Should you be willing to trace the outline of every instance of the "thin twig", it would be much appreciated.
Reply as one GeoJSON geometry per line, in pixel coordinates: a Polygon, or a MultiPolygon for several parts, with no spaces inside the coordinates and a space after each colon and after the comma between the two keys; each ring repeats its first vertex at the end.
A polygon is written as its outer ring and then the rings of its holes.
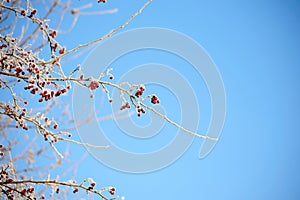
{"type": "MultiPolygon", "coordinates": [[[[78,50],[84,47],[86,47],[99,42],[110,37],[120,30],[124,28],[127,25],[138,15],[142,13],[142,12],[152,0],[147,0],[147,2],[135,13],[125,22],[122,25],[108,33],[108,34],[102,37],[89,42],[78,46],[70,50],[69,50],[63,54],[57,57],[57,60],[59,60],[67,55],[77,51],[78,50]]],[[[44,64],[43,65],[52,63],[53,62],[51,59],[50,61],[42,63],[38,63],[40,64],[44,64]]]]}

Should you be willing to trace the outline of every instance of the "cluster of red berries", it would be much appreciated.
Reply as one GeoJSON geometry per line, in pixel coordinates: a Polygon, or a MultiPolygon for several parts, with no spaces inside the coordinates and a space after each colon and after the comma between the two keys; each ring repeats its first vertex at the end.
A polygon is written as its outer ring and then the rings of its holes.
{"type": "Polygon", "coordinates": [[[14,61],[15,60],[9,60],[8,56],[5,56],[0,59],[0,65],[3,70],[7,70],[12,73],[12,69],[14,69],[16,76],[25,75],[27,71],[31,76],[36,76],[33,78],[29,78],[27,82],[28,82],[28,85],[23,88],[26,90],[30,90],[30,93],[35,94],[36,94],[38,90],[41,90],[40,94],[41,98],[40,97],[39,102],[46,101],[50,100],[53,96],[58,96],[68,91],[67,90],[66,88],[58,90],[59,91],[49,91],[44,89],[44,88],[46,84],[48,85],[52,83],[49,81],[44,81],[40,79],[40,77],[41,69],[33,62],[35,62],[33,58],[31,58],[31,54],[30,52],[26,52],[19,55],[22,59],[23,60],[18,61],[17,66],[14,61]]]}
{"type": "MultiPolygon", "coordinates": [[[[30,13],[31,14],[27,16],[30,18],[32,18],[37,12],[37,10],[35,9],[31,11],[30,13]]],[[[26,16],[26,11],[25,10],[21,10],[20,13],[22,16],[26,16]]]]}
{"type": "Polygon", "coordinates": [[[31,187],[27,188],[28,189],[24,188],[20,193],[23,197],[24,196],[27,194],[32,194],[34,192],[34,188],[33,187],[29,188],[31,187]]]}
{"type": "Polygon", "coordinates": [[[99,84],[97,80],[92,80],[88,86],[88,88],[91,88],[89,89],[94,90],[98,88],[99,86],[99,84]]]}
{"type": "Polygon", "coordinates": [[[140,117],[142,112],[143,115],[144,114],[146,113],[145,109],[140,107],[141,106],[137,106],[136,111],[137,109],[137,116],[140,117]]]}
{"type": "Polygon", "coordinates": [[[116,190],[114,187],[112,187],[108,190],[111,195],[114,195],[116,190]]]}
{"type": "Polygon", "coordinates": [[[98,0],[98,3],[102,3],[100,2],[106,3],[106,0],[98,0]]]}
{"type": "MultiPolygon", "coordinates": [[[[26,72],[27,71],[30,73],[34,73],[38,75],[39,76],[38,74],[40,73],[40,69],[33,63],[34,61],[34,60],[30,60],[29,66],[26,68],[26,72]]],[[[15,67],[14,70],[16,71],[16,75],[19,76],[21,72],[22,75],[25,75],[25,70],[24,72],[22,67],[21,69],[22,63],[18,63],[21,65],[15,67]]],[[[12,69],[13,66],[4,66],[4,69],[12,69]]]]}
{"type": "Polygon", "coordinates": [[[1,182],[12,182],[13,180],[9,178],[9,173],[5,170],[3,168],[0,172],[0,178],[1,182]]]}
{"type": "MultiPolygon", "coordinates": [[[[13,200],[16,199],[13,194],[17,190],[20,195],[24,197],[28,197],[32,194],[34,193],[34,188],[32,187],[30,187],[26,189],[27,188],[25,188],[20,191],[19,192],[16,188],[12,189],[13,188],[9,188],[4,192],[7,194],[9,194],[8,198],[9,200],[13,200]]],[[[44,196],[41,196],[41,199],[43,199],[42,197],[44,196]]]]}
{"type": "Polygon", "coordinates": [[[159,104],[160,101],[159,100],[157,96],[153,95],[151,98],[151,103],[155,104],[159,104]]]}
{"type": "MultiPolygon", "coordinates": [[[[3,186],[3,191],[1,191],[6,193],[7,199],[12,200],[18,198],[13,195],[16,193],[16,192],[22,196],[26,196],[26,197],[34,193],[34,189],[33,187],[23,188],[24,189],[17,188],[7,187],[6,191],[3,186]]],[[[0,170],[0,183],[1,181],[4,185],[9,184],[14,182],[15,181],[11,178],[9,176],[10,173],[7,168],[0,170]]]]}
{"type": "MultiPolygon", "coordinates": [[[[88,188],[86,189],[89,190],[93,190],[96,184],[95,182],[92,182],[88,188]]],[[[74,194],[78,192],[80,190],[77,188],[76,187],[73,191],[74,194]]]]}
{"type": "MultiPolygon", "coordinates": [[[[16,109],[15,105],[14,107],[10,107],[10,106],[8,103],[4,109],[5,113],[10,116],[14,116],[12,117],[19,123],[20,127],[27,131],[28,129],[28,127],[22,122],[22,118],[25,116],[26,108],[24,108],[22,109],[20,114],[17,113],[21,110],[17,109],[16,109]]],[[[16,124],[16,128],[19,128],[18,124],[17,126],[16,124]]]]}
{"type": "MultiPolygon", "coordinates": [[[[14,60],[9,60],[9,57],[5,55],[6,56],[1,57],[0,60],[0,66],[2,70],[9,70],[7,71],[12,72],[12,68],[13,69],[16,67],[15,62],[14,60]]],[[[21,61],[19,61],[18,64],[21,65],[22,65],[21,61]]],[[[22,75],[24,75],[23,72],[22,75]]]]}
{"type": "Polygon", "coordinates": [[[92,182],[88,188],[88,190],[90,190],[94,189],[94,188],[96,184],[95,182],[92,182]]]}
{"type": "MultiPolygon", "coordinates": [[[[53,138],[52,142],[57,142],[58,141],[57,137],[49,134],[49,132],[45,131],[43,135],[44,136],[44,140],[47,141],[48,141],[48,136],[52,137],[53,138]]],[[[58,128],[58,124],[55,123],[53,126],[53,129],[57,129],[58,128]]],[[[45,120],[45,122],[48,122],[49,119],[46,117],[45,120]]],[[[69,134],[68,133],[68,137],[71,137],[73,135],[69,134]]]]}
{"type": "Polygon", "coordinates": [[[37,13],[37,10],[35,8],[34,11],[33,9],[28,17],[31,18],[37,13]]]}
{"type": "Polygon", "coordinates": [[[56,29],[55,31],[54,29],[50,34],[51,37],[54,38],[56,37],[57,33],[56,29]]]}
{"type": "Polygon", "coordinates": [[[48,132],[44,132],[43,137],[44,135],[44,140],[47,141],[48,141],[48,137],[49,133],[48,132]]]}
{"type": "MultiPolygon", "coordinates": [[[[32,58],[31,53],[30,51],[28,52],[23,52],[17,55],[17,56],[21,58],[22,59],[15,60],[15,59],[14,55],[10,55],[14,53],[13,52],[2,57],[0,59],[1,68],[4,70],[9,70],[7,71],[12,72],[12,68],[13,70],[14,68],[17,73],[21,73],[22,72],[24,67],[22,66],[26,65],[28,66],[27,71],[30,72],[35,72],[35,69],[38,73],[39,72],[39,68],[35,66],[33,56],[32,58]]],[[[4,48],[9,46],[3,43],[0,47],[4,48]]],[[[15,38],[13,38],[9,41],[15,41],[15,38]]],[[[24,75],[25,71],[21,74],[24,75]]],[[[8,52],[10,51],[8,50],[7,50],[8,52]]]]}
{"type": "Polygon", "coordinates": [[[67,86],[67,88],[59,89],[55,91],[54,90],[44,89],[45,85],[48,84],[48,85],[52,83],[48,81],[46,83],[45,81],[37,82],[38,87],[34,85],[35,81],[34,80],[29,80],[28,83],[30,84],[24,87],[25,90],[30,90],[31,95],[32,94],[36,94],[38,90],[42,89],[41,90],[41,92],[39,94],[41,98],[40,97],[39,102],[43,102],[43,100],[47,101],[53,98],[53,97],[57,97],[67,92],[67,89],[70,89],[70,86],[67,86]]]}
{"type": "Polygon", "coordinates": [[[142,96],[144,91],[146,90],[144,89],[146,89],[144,85],[140,84],[142,85],[139,85],[135,93],[135,96],[138,97],[142,96]]]}
{"type": "MultiPolygon", "coordinates": [[[[55,53],[58,46],[58,43],[54,41],[55,42],[51,41],[50,42],[50,47],[52,52],[52,49],[55,53]]],[[[45,23],[41,20],[39,20],[40,29],[43,30],[46,28],[47,28],[50,26],[46,23],[45,23]],[[43,25],[44,23],[45,27],[44,29],[43,25]]],[[[53,38],[55,38],[57,35],[57,31],[55,30],[53,30],[49,32],[49,36],[53,38]]],[[[35,14],[36,16],[37,10],[35,9],[33,9],[28,16],[30,18],[32,18],[35,14]]],[[[61,48],[59,51],[59,54],[64,54],[65,52],[65,48],[61,48]]],[[[26,16],[26,12],[25,10],[21,10],[20,13],[22,16],[26,16]]]]}
{"type": "Polygon", "coordinates": [[[23,112],[20,114],[18,118],[21,119],[22,119],[23,116],[24,118],[26,109],[24,108],[23,112]]]}

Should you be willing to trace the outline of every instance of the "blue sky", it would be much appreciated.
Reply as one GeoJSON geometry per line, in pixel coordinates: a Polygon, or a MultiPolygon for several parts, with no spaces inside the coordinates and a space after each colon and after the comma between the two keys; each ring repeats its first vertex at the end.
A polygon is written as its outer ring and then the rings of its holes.
{"type": "MultiPolygon", "coordinates": [[[[217,65],[226,89],[227,107],[226,119],[221,137],[215,148],[205,159],[199,160],[198,153],[202,140],[196,138],[188,150],[173,164],[163,169],[151,173],[139,174],[124,173],[105,166],[90,156],[78,165],[77,179],[93,177],[99,185],[114,185],[117,189],[117,194],[129,200],[172,199],[204,199],[208,200],[231,199],[300,199],[299,186],[300,182],[299,165],[299,118],[300,110],[298,104],[300,100],[299,96],[300,86],[299,78],[300,72],[299,66],[300,38],[300,5],[298,1],[239,1],[235,0],[223,1],[203,1],[189,0],[182,2],[154,1],[122,31],[138,28],[149,27],[160,27],[176,30],[192,38],[205,49],[217,65]]],[[[97,38],[122,23],[141,6],[144,2],[118,2],[108,1],[104,6],[98,4],[96,8],[107,9],[118,8],[119,12],[111,15],[95,16],[82,16],[79,20],[72,33],[72,37],[60,36],[67,46],[97,38]]],[[[149,51],[144,53],[145,58],[138,54],[125,56],[119,63],[127,63],[129,68],[147,62],[154,62],[167,63],[186,76],[190,76],[188,69],[182,68],[172,56],[149,51]]],[[[195,81],[199,83],[194,89],[201,92],[199,103],[201,114],[200,130],[206,130],[210,117],[209,97],[200,76],[200,80],[191,80],[191,86],[195,81]]],[[[176,101],[171,93],[169,98],[173,103],[167,102],[166,109],[176,121],[181,118],[176,113],[176,101]]],[[[72,145],[72,157],[77,160],[86,149],[72,145]]],[[[125,136],[120,133],[112,138],[118,144],[126,148],[125,136]]],[[[166,100],[165,92],[154,86],[149,86],[166,100]]],[[[119,79],[125,71],[116,67],[114,72],[119,79]]],[[[165,132],[171,132],[171,137],[176,134],[170,126],[165,132]]],[[[153,150],[151,143],[143,142],[149,149],[153,150]]],[[[169,137],[163,137],[162,142],[167,142],[169,137]]],[[[78,62],[83,62],[85,55],[80,58],[78,62]]],[[[128,147],[133,151],[139,151],[133,147],[128,147]]],[[[82,1],[74,3],[80,5],[82,1]]]]}
{"type": "MultiPolygon", "coordinates": [[[[83,175],[99,176],[100,181],[104,179],[117,187],[120,195],[124,195],[128,199],[267,199],[298,199],[300,195],[298,189],[300,178],[298,171],[299,165],[298,151],[299,127],[297,123],[299,112],[299,82],[298,78],[299,72],[299,12],[300,4],[296,1],[204,1],[188,1],[177,3],[154,1],[149,7],[128,26],[126,30],[150,26],[168,28],[181,32],[191,37],[204,47],[217,65],[222,76],[226,90],[227,100],[227,117],[220,141],[210,155],[201,161],[197,157],[201,141],[196,139],[189,150],[178,160],[170,166],[159,171],[147,174],[130,174],[118,172],[99,165],[93,171],[88,166],[97,164],[92,159],[80,165],[79,171],[84,171],[88,168],[89,172],[83,175]]],[[[128,17],[139,6],[109,2],[107,6],[114,4],[120,9],[119,13],[106,17],[112,20],[111,24],[118,24],[128,17]]]]}

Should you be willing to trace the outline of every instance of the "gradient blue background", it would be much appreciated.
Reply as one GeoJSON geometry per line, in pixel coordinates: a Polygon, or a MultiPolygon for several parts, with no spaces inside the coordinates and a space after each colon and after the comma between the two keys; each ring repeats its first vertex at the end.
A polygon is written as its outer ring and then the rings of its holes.
{"type": "MultiPolygon", "coordinates": [[[[79,172],[90,170],[82,175],[99,176],[99,180],[105,180],[117,187],[120,195],[124,195],[128,199],[234,199],[300,199],[299,187],[300,183],[299,166],[299,119],[299,79],[300,50],[299,43],[300,36],[299,24],[300,4],[296,1],[187,1],[181,2],[153,1],[151,5],[125,29],[151,26],[169,28],[186,34],[194,39],[206,49],[217,65],[223,78],[227,96],[227,117],[221,139],[212,153],[203,160],[198,160],[197,156],[199,149],[200,141],[195,141],[191,148],[175,163],[169,167],[153,173],[137,175],[121,173],[102,166],[92,159],[80,165],[79,172]],[[97,165],[97,169],[90,169],[92,165],[97,165]]],[[[112,16],[104,16],[112,20],[111,25],[120,23],[140,6],[136,3],[126,3],[108,2],[106,6],[117,6],[120,12],[112,16]]]]}
{"type": "MultiPolygon", "coordinates": [[[[227,115],[225,125],[219,142],[209,156],[202,160],[198,160],[198,154],[201,143],[201,139],[196,139],[189,150],[178,160],[170,166],[156,172],[145,174],[132,174],[124,173],[108,168],[89,156],[78,165],[77,178],[80,180],[90,176],[97,181],[98,186],[112,185],[116,187],[118,195],[125,196],[127,200],[180,199],[203,199],[208,200],[231,199],[254,199],[258,200],[269,199],[300,199],[299,149],[299,119],[300,111],[299,106],[300,76],[300,5],[298,1],[233,1],[199,1],[195,0],[179,1],[158,1],[154,0],[144,12],[133,20],[123,31],[135,28],[150,27],[160,27],[172,29],[183,33],[191,37],[206,49],[218,67],[223,79],[226,90],[227,100],[227,115]]],[[[113,15],[93,16],[82,16],[72,32],[72,36],[60,36],[67,47],[97,38],[121,24],[142,5],[144,1],[134,2],[109,1],[104,5],[97,5],[95,9],[107,9],[118,8],[119,12],[113,15]]],[[[72,146],[71,152],[74,159],[79,159],[85,150],[81,147],[72,146]]],[[[76,2],[76,6],[82,5],[84,1],[76,2]]],[[[81,63],[85,56],[79,59],[81,63]]]]}

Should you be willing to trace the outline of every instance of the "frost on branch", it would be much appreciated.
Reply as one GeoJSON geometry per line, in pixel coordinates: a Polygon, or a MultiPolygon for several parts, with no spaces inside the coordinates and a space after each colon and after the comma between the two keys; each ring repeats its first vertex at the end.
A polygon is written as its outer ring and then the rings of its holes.
{"type": "MultiPolygon", "coordinates": [[[[87,194],[94,194],[99,196],[103,199],[117,199],[115,187],[100,187],[101,183],[96,184],[90,177],[82,182],[74,181],[62,181],[66,175],[54,175],[49,172],[53,169],[61,166],[68,160],[69,152],[61,145],[70,143],[97,148],[107,148],[107,146],[96,146],[92,144],[87,144],[74,139],[70,131],[74,127],[73,120],[69,116],[67,106],[59,101],[68,97],[72,86],[77,84],[93,92],[100,87],[108,92],[107,83],[102,80],[107,76],[110,81],[115,78],[109,71],[102,77],[95,78],[82,76],[74,77],[82,71],[77,63],[73,63],[74,69],[70,74],[65,64],[67,55],[71,55],[75,58],[80,55],[82,47],[88,47],[111,36],[124,27],[151,2],[148,0],[143,7],[134,14],[123,24],[104,36],[82,45],[67,48],[60,39],[61,34],[68,34],[75,25],[79,17],[83,15],[94,15],[113,14],[119,9],[105,10],[91,12],[82,10],[92,7],[92,3],[85,4],[80,7],[74,8],[70,0],[63,1],[55,0],[48,2],[47,8],[44,12],[38,9],[44,6],[45,1],[25,1],[17,0],[11,1],[0,1],[0,88],[1,92],[0,107],[0,190],[0,196],[6,199],[65,199],[67,194],[77,195],[77,199],[87,194]],[[39,160],[43,160],[48,157],[47,162],[50,165],[39,168],[39,160]],[[64,26],[63,21],[67,15],[73,22],[64,26]],[[59,116],[53,114],[62,108],[67,109],[59,116]],[[16,150],[23,149],[22,145],[26,145],[24,149],[16,154],[16,150]],[[54,156],[49,156],[53,151],[55,152],[54,156]],[[20,166],[25,166],[24,170],[20,166]]],[[[104,0],[100,1],[95,0],[95,6],[102,6],[96,3],[108,3],[104,0]]]]}
{"type": "MultiPolygon", "coordinates": [[[[27,176],[31,172],[39,169],[30,166],[50,149],[55,152],[53,163],[49,164],[49,170],[62,165],[63,159],[69,156],[64,150],[63,145],[72,143],[95,148],[107,148],[107,146],[96,146],[92,144],[87,144],[74,139],[70,131],[74,122],[68,115],[68,109],[60,116],[55,116],[55,112],[60,112],[59,108],[64,107],[59,100],[66,98],[70,95],[70,89],[76,84],[90,91],[91,96],[100,89],[104,90],[107,95],[107,100],[113,104],[109,91],[113,88],[119,90],[122,103],[119,110],[134,109],[138,117],[150,110],[183,131],[205,139],[214,139],[187,130],[155,110],[151,105],[161,103],[156,94],[148,94],[145,85],[141,84],[122,83],[118,84],[113,83],[114,77],[109,68],[98,77],[86,77],[77,63],[72,63],[73,68],[69,69],[64,62],[72,56],[78,56],[82,49],[109,38],[127,25],[139,14],[144,10],[151,0],[147,0],[141,8],[122,24],[103,36],[89,42],[75,45],[75,47],[68,47],[60,39],[60,35],[69,33],[76,23],[79,16],[84,15],[92,15],[111,14],[117,11],[117,9],[99,12],[82,12],[82,9],[89,8],[92,4],[86,4],[78,8],[71,8],[71,0],[63,1],[53,0],[45,14],[36,8],[34,3],[45,3],[37,1],[6,0],[0,2],[0,89],[4,97],[0,99],[0,127],[1,141],[0,150],[0,195],[8,199],[62,199],[68,192],[76,195],[83,191],[89,194],[93,193],[104,199],[115,199],[116,189],[111,187],[96,188],[100,184],[88,179],[81,182],[75,181],[61,181],[63,177],[53,176],[47,171],[38,177],[27,176]],[[72,23],[66,30],[62,30],[63,20],[67,13],[71,14],[72,23]],[[21,142],[28,142],[27,146],[20,155],[15,155],[14,150],[21,142]],[[25,169],[18,169],[20,161],[25,163],[25,169]],[[41,190],[37,190],[39,184],[44,186],[41,190]],[[40,148],[39,144],[46,144],[40,148]],[[38,147],[32,148],[36,143],[38,147]],[[57,20],[51,21],[51,17],[57,20]],[[106,191],[106,195],[102,194],[106,191]]],[[[98,3],[107,3],[106,0],[94,1],[98,3]]],[[[99,6],[104,4],[95,4],[99,6]]]]}

